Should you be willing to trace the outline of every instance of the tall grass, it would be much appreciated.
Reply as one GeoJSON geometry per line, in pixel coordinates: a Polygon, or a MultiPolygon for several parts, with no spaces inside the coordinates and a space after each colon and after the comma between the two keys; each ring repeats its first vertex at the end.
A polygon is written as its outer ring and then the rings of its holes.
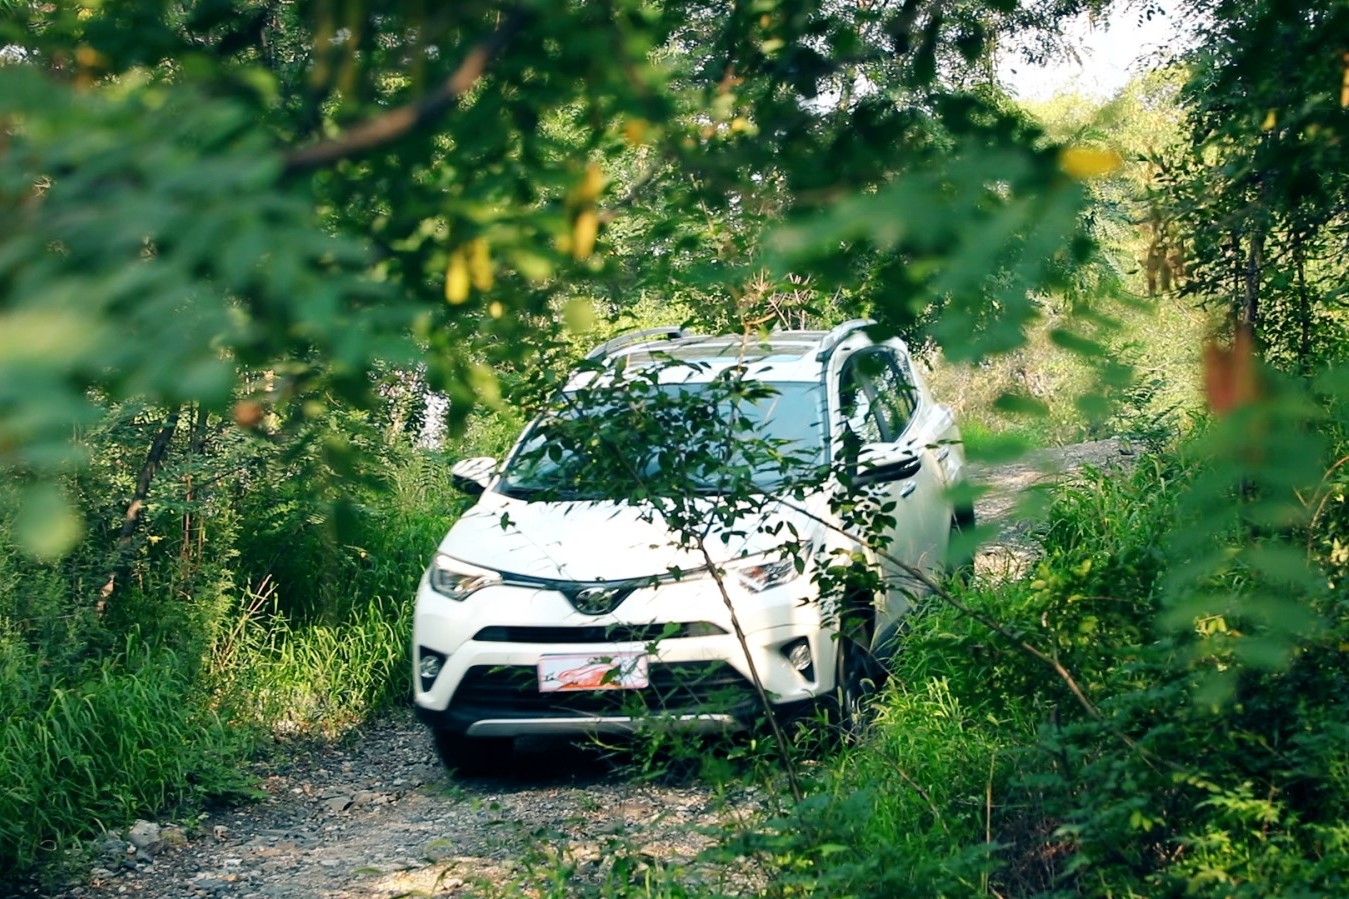
{"type": "Polygon", "coordinates": [[[824,822],[811,879],[827,895],[877,896],[932,895],[973,895],[982,891],[996,865],[994,841],[1001,836],[992,817],[993,802],[1002,803],[1022,745],[1034,733],[1034,719],[1026,704],[1001,702],[953,686],[949,677],[937,674],[925,676],[902,665],[881,699],[870,737],[863,745],[843,752],[833,761],[820,793],[806,810],[811,821],[824,822]]]}
{"type": "Polygon", "coordinates": [[[192,682],[182,658],[145,645],[135,632],[125,638],[120,651],[74,676],[59,676],[10,632],[0,635],[0,872],[0,883],[76,840],[119,825],[149,809],[165,809],[206,796],[242,792],[248,783],[236,764],[248,747],[248,735],[207,708],[207,697],[192,682]]]}
{"type": "Polygon", "coordinates": [[[409,676],[408,646],[411,633],[411,603],[373,597],[337,624],[296,623],[275,608],[266,592],[251,592],[252,600],[213,648],[208,673],[215,697],[239,719],[278,735],[333,737],[366,719],[375,710],[389,705],[406,695],[409,676]]]}

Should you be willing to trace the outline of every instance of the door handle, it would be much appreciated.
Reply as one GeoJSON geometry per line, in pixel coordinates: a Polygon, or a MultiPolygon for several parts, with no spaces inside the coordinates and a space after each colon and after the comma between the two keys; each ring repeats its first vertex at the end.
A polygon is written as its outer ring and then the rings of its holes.
{"type": "Polygon", "coordinates": [[[913,480],[909,480],[902,485],[899,492],[899,497],[902,499],[906,498],[913,494],[917,488],[917,483],[913,480]]]}

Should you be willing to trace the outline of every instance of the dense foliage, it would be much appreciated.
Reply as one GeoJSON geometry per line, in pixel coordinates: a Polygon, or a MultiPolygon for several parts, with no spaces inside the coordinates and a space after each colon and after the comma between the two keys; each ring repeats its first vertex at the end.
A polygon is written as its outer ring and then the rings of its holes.
{"type": "Polygon", "coordinates": [[[829,783],[802,813],[757,836],[756,848],[789,858],[802,879],[826,894],[869,895],[1335,895],[1345,885],[1345,717],[1344,596],[1320,584],[1305,601],[1324,623],[1301,634],[1293,662],[1273,670],[1244,669],[1225,702],[1194,701],[1212,665],[1179,663],[1198,654],[1211,658],[1212,642],[1237,642],[1233,617],[1203,617],[1199,626],[1158,635],[1157,618],[1167,610],[1168,583],[1186,563],[1155,538],[1195,527],[1186,517],[1187,498],[1204,475],[1184,457],[1140,459],[1131,474],[1089,472],[1057,497],[1039,538],[1046,554],[1027,578],[962,595],[963,601],[1049,653],[1071,671],[1090,699],[1085,706],[1037,661],[954,608],[937,606],[916,625],[868,744],[840,759],[829,783]]]}
{"type": "Polygon", "coordinates": [[[447,485],[445,459],[504,447],[582,345],[622,326],[688,320],[714,331],[826,323],[862,313],[968,368],[962,386],[1009,360],[989,391],[969,390],[970,418],[999,429],[988,409],[1050,416],[1059,437],[1126,428],[1156,447],[1167,445],[1193,396],[1175,382],[1200,375],[1193,308],[1216,309],[1204,365],[1211,418],[1182,446],[1140,464],[1130,481],[1090,478],[1059,497],[1043,536],[1045,559],[1026,580],[962,594],[917,624],[872,742],[840,758],[837,780],[737,849],[777,861],[784,892],[1114,895],[1336,893],[1344,884],[1343,582],[1349,547],[1346,501],[1342,301],[1349,6],[1200,0],[1185,9],[1199,44],[1174,72],[1145,79],[1092,115],[1042,109],[1043,127],[1005,96],[990,75],[993,47],[1028,32],[1052,45],[1058,26],[1095,0],[864,3],[476,2],[466,4],[115,0],[95,4],[0,1],[0,783],[0,877],[19,876],[101,825],[247,788],[239,766],[263,735],[333,734],[404,692],[407,600],[428,551],[463,501],[447,485]],[[1130,289],[1160,295],[1160,319],[1101,303],[1130,289]],[[1069,383],[1082,399],[1060,414],[1069,383]]]}
{"type": "Polygon", "coordinates": [[[1328,359],[1337,358],[1344,343],[1343,324],[1334,311],[1342,304],[1341,252],[1347,199],[1342,147],[1349,104],[1342,47],[1349,24],[1349,10],[1343,3],[1232,3],[1216,0],[1195,4],[1202,17],[1201,44],[1190,58],[1190,76],[1184,89],[1190,144],[1183,155],[1167,160],[1167,194],[1176,229],[1173,238],[1187,294],[1224,310],[1259,339],[1266,359],[1284,369],[1309,374],[1328,359]]]}

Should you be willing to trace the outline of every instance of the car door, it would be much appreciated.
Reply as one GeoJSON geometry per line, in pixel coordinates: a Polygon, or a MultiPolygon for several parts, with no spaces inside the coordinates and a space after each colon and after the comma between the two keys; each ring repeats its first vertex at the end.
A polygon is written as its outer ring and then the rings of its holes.
{"type": "Polygon", "coordinates": [[[918,472],[900,487],[901,506],[897,513],[897,528],[903,532],[909,563],[927,572],[938,572],[944,563],[950,531],[951,512],[946,494],[947,483],[943,458],[949,451],[941,442],[938,426],[942,419],[934,413],[934,404],[924,400],[911,374],[911,363],[905,351],[888,348],[883,355],[886,363],[876,374],[876,391],[888,434],[892,440],[911,446],[922,462],[918,472]]]}
{"type": "Polygon", "coordinates": [[[950,515],[945,498],[945,481],[931,441],[924,430],[930,418],[920,404],[920,396],[907,372],[908,359],[891,346],[877,346],[858,351],[845,362],[840,375],[840,407],[843,414],[845,448],[849,440],[859,449],[873,443],[903,446],[917,456],[920,465],[913,475],[867,487],[882,504],[891,506],[892,524],[877,535],[887,544],[880,555],[880,565],[889,587],[891,613],[898,614],[906,605],[902,597],[924,589],[909,570],[935,571],[944,560],[949,532],[950,515]]]}

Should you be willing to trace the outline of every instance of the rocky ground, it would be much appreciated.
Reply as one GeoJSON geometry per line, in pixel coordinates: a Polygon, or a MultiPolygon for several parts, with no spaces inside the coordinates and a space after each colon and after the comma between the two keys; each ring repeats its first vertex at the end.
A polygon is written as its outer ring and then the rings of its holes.
{"type": "Polygon", "coordinates": [[[110,833],[95,849],[96,865],[80,883],[56,894],[67,899],[121,895],[153,897],[256,897],[262,899],[479,895],[492,887],[539,885],[547,880],[545,869],[568,867],[571,877],[603,883],[621,854],[629,868],[689,861],[711,840],[698,829],[723,824],[738,805],[756,805],[754,793],[728,797],[695,785],[646,784],[627,766],[595,749],[566,741],[530,740],[519,747],[508,777],[450,779],[437,762],[423,727],[405,710],[367,726],[338,746],[299,747],[277,755],[286,761],[260,770],[265,797],[253,804],[214,810],[188,826],[141,823],[125,834],[110,833]]]}
{"type": "MultiPolygon", "coordinates": [[[[362,728],[339,745],[288,747],[258,771],[263,796],[256,803],[214,809],[196,820],[174,824],[143,822],[125,833],[109,833],[93,850],[92,867],[81,866],[76,882],[52,895],[66,899],[129,895],[155,898],[224,896],[263,899],[479,895],[491,891],[529,895],[563,894],[548,892],[548,872],[564,872],[567,878],[601,882],[621,868],[624,872],[690,861],[714,839],[708,831],[762,806],[763,798],[749,789],[728,795],[696,783],[650,782],[598,750],[562,741],[526,741],[520,746],[508,777],[458,780],[447,777],[436,760],[425,732],[406,710],[362,728]]],[[[971,467],[975,478],[989,487],[976,506],[979,521],[996,525],[1001,532],[980,555],[976,566],[984,577],[1004,577],[1026,565],[1032,547],[1017,505],[1036,485],[1050,483],[1081,464],[1108,466],[1128,459],[1114,440],[1041,451],[1013,464],[971,467]]],[[[718,892],[753,891],[754,871],[709,867],[687,869],[685,877],[722,878],[718,892]]]]}

